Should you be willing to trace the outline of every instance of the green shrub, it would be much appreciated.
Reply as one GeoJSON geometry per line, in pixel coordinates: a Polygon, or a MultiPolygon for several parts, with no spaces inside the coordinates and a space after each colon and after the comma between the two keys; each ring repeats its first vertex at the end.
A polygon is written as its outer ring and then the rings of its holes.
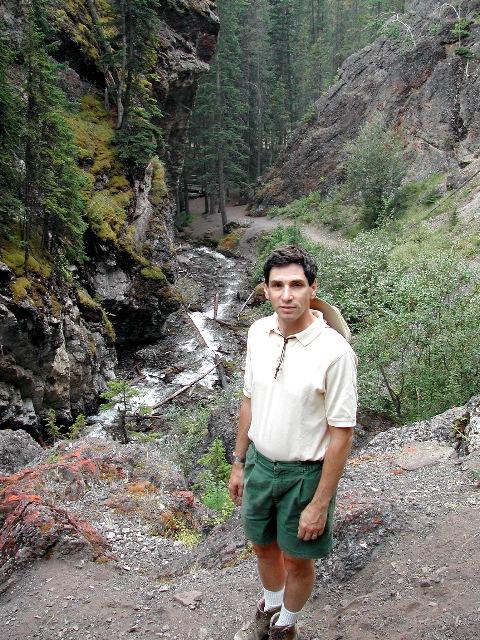
{"type": "Polygon", "coordinates": [[[230,516],[235,506],[229,495],[228,485],[231,469],[231,465],[226,461],[225,454],[225,450],[222,441],[217,437],[212,443],[206,454],[200,458],[198,462],[205,467],[205,472],[200,474],[197,486],[201,487],[201,500],[202,504],[219,512],[225,518],[230,516]]]}
{"type": "Polygon", "coordinates": [[[399,135],[390,131],[383,116],[377,115],[361,129],[357,137],[345,145],[345,158],[343,164],[347,177],[346,186],[351,197],[360,204],[364,225],[369,229],[379,226],[385,218],[392,217],[396,209],[395,199],[406,171],[406,165],[402,158],[403,147],[399,135]]]}

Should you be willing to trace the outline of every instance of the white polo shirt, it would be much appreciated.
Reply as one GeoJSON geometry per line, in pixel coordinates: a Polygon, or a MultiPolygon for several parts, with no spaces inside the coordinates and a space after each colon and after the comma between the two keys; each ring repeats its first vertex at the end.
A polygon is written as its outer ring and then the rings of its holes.
{"type": "Polygon", "coordinates": [[[354,427],[356,423],[357,395],[356,377],[357,367],[357,358],[349,343],[336,331],[326,324],[320,312],[312,312],[318,317],[307,329],[289,337],[285,349],[284,359],[275,378],[275,374],[284,344],[284,339],[278,329],[276,314],[258,320],[249,328],[244,386],[244,396],[251,398],[252,420],[248,435],[260,453],[275,461],[323,460],[330,440],[326,424],[336,427],[354,427]]]}

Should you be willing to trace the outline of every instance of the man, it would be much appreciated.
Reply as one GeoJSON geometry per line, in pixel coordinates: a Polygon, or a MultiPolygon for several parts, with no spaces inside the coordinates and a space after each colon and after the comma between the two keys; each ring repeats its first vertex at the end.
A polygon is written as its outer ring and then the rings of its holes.
{"type": "Polygon", "coordinates": [[[332,550],[332,523],[336,489],[350,450],[356,418],[356,356],[345,338],[325,323],[321,313],[310,309],[317,290],[317,267],[313,258],[301,248],[291,245],[273,251],[264,264],[264,291],[276,313],[254,323],[249,329],[243,399],[240,411],[238,432],[229,485],[230,494],[235,503],[242,506],[242,519],[246,535],[252,543],[264,592],[253,621],[237,632],[233,640],[296,640],[300,638],[296,621],[313,588],[315,577],[314,559],[324,557],[332,550]]]}

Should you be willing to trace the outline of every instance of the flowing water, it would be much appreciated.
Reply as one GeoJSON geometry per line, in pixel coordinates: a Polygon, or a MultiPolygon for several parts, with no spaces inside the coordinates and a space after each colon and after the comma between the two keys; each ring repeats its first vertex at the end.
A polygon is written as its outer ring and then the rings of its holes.
{"type": "MultiPolygon", "coordinates": [[[[185,308],[179,311],[168,319],[165,328],[165,336],[156,343],[139,349],[126,357],[119,354],[122,369],[134,388],[142,394],[131,402],[139,408],[143,405],[151,407],[205,375],[194,384],[193,388],[201,387],[210,391],[220,380],[215,366],[215,354],[222,360],[232,361],[238,358],[245,341],[245,332],[235,332],[214,320],[215,299],[218,294],[217,319],[237,325],[237,315],[248,294],[246,265],[238,259],[230,258],[214,250],[201,246],[180,245],[177,249],[179,265],[179,277],[178,284],[185,298],[185,308]]],[[[106,425],[115,421],[116,409],[101,412],[88,420],[92,423],[91,434],[98,435],[104,431],[106,425]]]]}

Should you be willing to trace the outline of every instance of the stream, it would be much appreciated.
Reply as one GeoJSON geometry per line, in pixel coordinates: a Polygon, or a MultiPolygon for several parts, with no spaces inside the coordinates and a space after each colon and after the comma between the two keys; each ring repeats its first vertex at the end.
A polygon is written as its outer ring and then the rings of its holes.
{"type": "MultiPolygon", "coordinates": [[[[226,365],[227,371],[240,373],[240,365],[246,341],[246,329],[237,331],[214,320],[215,301],[218,295],[217,319],[235,325],[239,324],[237,317],[239,312],[250,293],[248,283],[248,264],[245,259],[228,257],[210,248],[182,243],[176,247],[179,270],[177,286],[181,291],[185,302],[184,307],[169,317],[164,328],[164,334],[156,343],[144,346],[132,352],[119,355],[120,369],[140,395],[132,401],[139,409],[143,406],[153,407],[204,375],[201,379],[177,396],[176,401],[181,403],[198,402],[210,395],[213,388],[219,384],[219,375],[215,363],[215,354],[226,365]]],[[[91,435],[105,435],[107,425],[114,422],[117,409],[109,409],[89,418],[91,435]]],[[[167,403],[154,413],[160,412],[171,403],[167,403]]]]}

